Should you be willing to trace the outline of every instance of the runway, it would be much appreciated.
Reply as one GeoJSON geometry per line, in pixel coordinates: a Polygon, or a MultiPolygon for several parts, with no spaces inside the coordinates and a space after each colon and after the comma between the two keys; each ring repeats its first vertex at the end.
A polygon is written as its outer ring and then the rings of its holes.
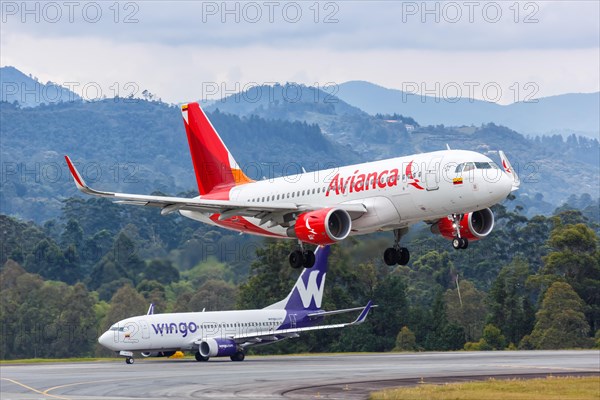
{"type": "Polygon", "coordinates": [[[14,399],[153,399],[161,398],[228,399],[252,398],[269,399],[302,399],[318,397],[332,399],[365,399],[369,392],[391,386],[429,382],[476,379],[483,376],[507,376],[537,374],[600,374],[600,351],[505,351],[499,352],[405,353],[251,357],[242,362],[232,362],[227,358],[198,362],[192,359],[136,359],[136,364],[128,365],[123,361],[30,364],[26,365],[0,365],[1,384],[0,396],[3,400],[14,399]]]}

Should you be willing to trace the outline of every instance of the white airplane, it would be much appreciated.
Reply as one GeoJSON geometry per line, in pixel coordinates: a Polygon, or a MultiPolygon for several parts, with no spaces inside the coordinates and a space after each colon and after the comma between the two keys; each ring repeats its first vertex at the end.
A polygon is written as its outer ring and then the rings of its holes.
{"type": "Polygon", "coordinates": [[[158,207],[163,215],[177,211],[183,216],[209,224],[251,234],[298,240],[299,247],[290,254],[289,260],[292,267],[311,267],[314,262],[313,252],[304,249],[303,243],[322,245],[335,243],[349,236],[392,230],[395,238],[393,246],[385,250],[384,259],[387,265],[406,265],[409,260],[409,250],[400,246],[400,240],[410,226],[423,220],[432,226],[432,231],[450,239],[455,249],[465,249],[469,242],[486,237],[494,227],[494,216],[489,207],[504,200],[510,192],[518,189],[520,181],[503,152],[499,152],[502,163],[502,170],[488,157],[476,152],[450,149],[270,179],[254,181],[245,175],[198,104],[190,103],[181,107],[200,195],[194,198],[139,195],[99,191],[88,187],[68,156],[64,156],[78,189],[87,194],[114,199],[118,203],[158,207]]]}
{"type": "Polygon", "coordinates": [[[177,351],[193,351],[197,361],[206,361],[211,357],[230,357],[232,361],[243,361],[245,357],[245,349],[251,346],[273,343],[284,339],[297,337],[303,332],[345,327],[362,323],[365,319],[372,306],[371,301],[364,307],[330,311],[325,311],[320,308],[325,284],[329,246],[317,247],[315,267],[311,269],[304,269],[293,288],[286,298],[263,309],[253,310],[155,314],[151,304],[147,315],[133,317],[117,322],[97,340],[101,345],[125,357],[128,364],[134,363],[133,352],[141,352],[144,357],[158,357],[171,356],[177,351]],[[326,325],[317,325],[325,316],[362,310],[357,319],[349,323],[326,325]]]}

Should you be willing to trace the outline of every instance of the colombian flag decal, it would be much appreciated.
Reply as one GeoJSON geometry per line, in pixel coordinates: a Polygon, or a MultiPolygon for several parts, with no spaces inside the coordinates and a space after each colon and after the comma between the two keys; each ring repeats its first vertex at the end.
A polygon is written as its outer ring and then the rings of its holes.
{"type": "Polygon", "coordinates": [[[455,185],[459,185],[463,184],[463,178],[461,177],[456,177],[458,178],[453,178],[453,184],[455,185]]]}

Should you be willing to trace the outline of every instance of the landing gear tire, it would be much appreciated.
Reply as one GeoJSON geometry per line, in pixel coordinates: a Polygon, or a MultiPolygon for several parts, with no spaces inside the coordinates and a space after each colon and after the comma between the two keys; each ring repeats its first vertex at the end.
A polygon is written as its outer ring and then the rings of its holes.
{"type": "Polygon", "coordinates": [[[127,357],[125,360],[126,363],[129,364],[133,364],[134,362],[134,358],[130,357],[127,357]]]}
{"type": "Polygon", "coordinates": [[[452,244],[453,248],[457,250],[461,248],[462,242],[461,238],[458,237],[454,237],[452,241],[452,244]]]}
{"type": "Polygon", "coordinates": [[[200,362],[204,362],[209,360],[209,357],[202,356],[198,351],[197,353],[196,351],[195,356],[196,361],[200,362]]]}
{"type": "Polygon", "coordinates": [[[315,253],[309,250],[305,250],[302,254],[304,260],[303,265],[304,268],[311,268],[314,266],[315,260],[315,253]]]}
{"type": "Polygon", "coordinates": [[[304,259],[303,252],[300,250],[295,250],[290,253],[289,258],[289,262],[291,267],[295,269],[297,269],[303,266],[305,261],[304,259]]]}
{"type": "Polygon", "coordinates": [[[452,244],[453,248],[457,250],[460,249],[465,249],[467,248],[469,243],[467,238],[454,237],[453,241],[452,239],[452,244]]]}
{"type": "Polygon", "coordinates": [[[385,250],[384,255],[384,261],[388,266],[392,266],[397,264],[400,265],[407,265],[410,259],[410,254],[408,249],[403,247],[398,248],[389,248],[385,250]]]}
{"type": "Polygon", "coordinates": [[[407,265],[410,259],[410,254],[408,249],[403,247],[402,247],[398,249],[398,262],[397,260],[398,265],[407,265]]]}
{"type": "Polygon", "coordinates": [[[399,252],[394,248],[387,248],[384,252],[384,261],[386,265],[391,266],[395,265],[398,263],[399,259],[399,252]]]}
{"type": "Polygon", "coordinates": [[[244,352],[240,351],[239,351],[234,354],[235,355],[230,356],[230,359],[233,361],[241,362],[242,361],[245,359],[245,355],[244,352]]]}

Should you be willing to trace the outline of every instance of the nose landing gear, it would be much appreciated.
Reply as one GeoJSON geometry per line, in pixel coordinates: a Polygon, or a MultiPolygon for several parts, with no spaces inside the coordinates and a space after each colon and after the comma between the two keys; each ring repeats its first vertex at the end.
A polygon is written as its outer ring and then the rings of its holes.
{"type": "Polygon", "coordinates": [[[454,229],[455,233],[452,243],[453,248],[457,250],[460,249],[466,249],[469,243],[468,239],[461,237],[461,227],[460,223],[463,218],[463,214],[452,214],[452,225],[454,229]]]}

